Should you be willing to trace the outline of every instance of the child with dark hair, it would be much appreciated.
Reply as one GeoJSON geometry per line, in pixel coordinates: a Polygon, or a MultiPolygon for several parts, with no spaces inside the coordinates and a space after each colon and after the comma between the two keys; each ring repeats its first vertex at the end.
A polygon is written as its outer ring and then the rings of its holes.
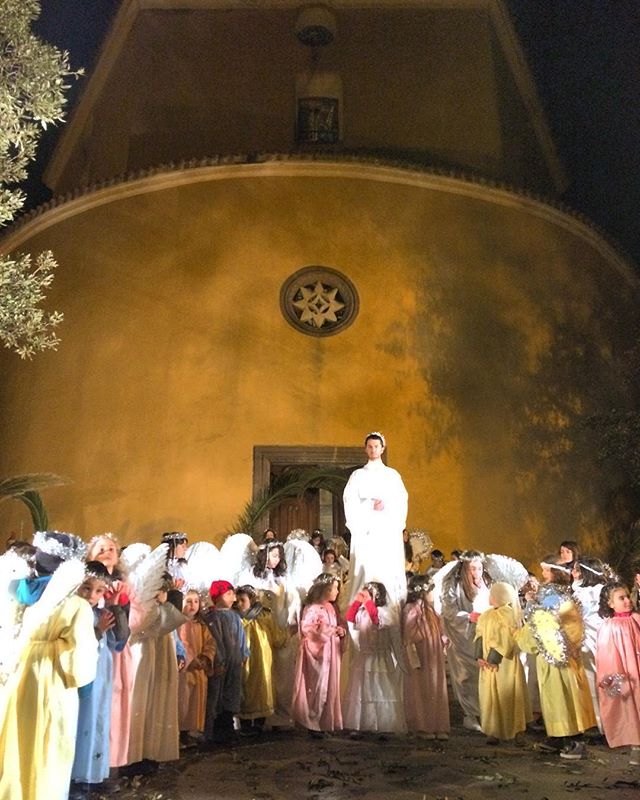
{"type": "Polygon", "coordinates": [[[632,585],[630,596],[634,611],[640,612],[640,561],[636,561],[631,567],[632,585]]]}
{"type": "Polygon", "coordinates": [[[629,764],[635,766],[640,765],[640,694],[638,688],[640,684],[640,614],[633,611],[629,592],[626,586],[618,581],[606,585],[602,588],[599,613],[604,620],[597,635],[596,664],[601,716],[604,732],[610,747],[631,746],[629,764]]]}
{"type": "Polygon", "coordinates": [[[582,661],[589,684],[590,691],[598,724],[598,728],[602,731],[599,709],[599,701],[596,683],[596,676],[595,657],[597,634],[602,622],[602,618],[599,614],[599,602],[602,588],[612,575],[610,568],[599,559],[594,557],[580,556],[573,564],[572,573],[573,581],[572,590],[580,604],[584,625],[584,639],[582,649],[582,661]]]}
{"type": "Polygon", "coordinates": [[[123,607],[99,608],[112,584],[111,577],[105,565],[98,561],[88,561],[85,568],[85,579],[76,593],[88,602],[93,609],[95,634],[98,646],[98,653],[96,677],[89,689],[80,692],[80,699],[75,756],[72,772],[72,782],[79,784],[100,784],[109,777],[109,743],[111,715],[104,710],[111,708],[113,675],[113,652],[121,652],[129,637],[128,621],[123,607]]]}
{"type": "Polygon", "coordinates": [[[355,731],[404,732],[406,728],[403,698],[403,685],[402,674],[405,668],[400,629],[400,620],[395,609],[395,603],[391,608],[387,603],[387,591],[382,583],[372,581],[366,584],[356,595],[346,616],[355,651],[353,656],[343,708],[344,727],[355,731]]]}
{"type": "Polygon", "coordinates": [[[289,636],[287,630],[278,626],[271,611],[263,606],[254,587],[249,584],[237,587],[235,609],[242,620],[249,650],[249,657],[244,666],[242,681],[242,699],[239,715],[242,732],[246,734],[258,734],[262,732],[266,719],[274,714],[275,702],[275,691],[273,679],[273,649],[286,646],[289,636]]]}
{"type": "Polygon", "coordinates": [[[205,724],[205,739],[209,742],[225,742],[234,738],[233,716],[239,714],[241,707],[243,665],[250,655],[241,618],[233,609],[236,598],[235,590],[232,584],[225,580],[217,580],[212,582],[209,593],[214,605],[203,614],[203,618],[216,644],[216,656],[213,674],[208,681],[207,706],[205,724]]]}
{"type": "Polygon", "coordinates": [[[586,759],[586,749],[579,736],[597,723],[580,653],[584,634],[584,625],[580,611],[571,591],[571,570],[555,554],[549,554],[541,563],[543,582],[534,598],[527,606],[525,614],[526,624],[516,635],[516,641],[523,651],[535,653],[542,712],[548,737],[548,748],[558,750],[563,759],[586,759]]]}
{"type": "Polygon", "coordinates": [[[347,630],[340,624],[336,608],[336,603],[340,588],[340,581],[332,574],[324,573],[315,579],[307,595],[300,622],[300,647],[297,663],[292,705],[292,716],[301,725],[308,729],[311,735],[323,736],[327,731],[342,730],[342,716],[340,700],[340,685],[342,642],[347,630]]]}
{"type": "Polygon", "coordinates": [[[424,733],[426,738],[448,739],[450,721],[445,666],[445,648],[448,643],[441,621],[431,604],[433,586],[425,576],[415,576],[409,579],[407,601],[402,614],[402,635],[407,657],[407,673],[404,679],[404,704],[408,730],[424,733]]]}
{"type": "Polygon", "coordinates": [[[579,544],[573,540],[565,540],[560,543],[558,553],[559,563],[571,569],[576,560],[580,557],[581,552],[579,544]]]}

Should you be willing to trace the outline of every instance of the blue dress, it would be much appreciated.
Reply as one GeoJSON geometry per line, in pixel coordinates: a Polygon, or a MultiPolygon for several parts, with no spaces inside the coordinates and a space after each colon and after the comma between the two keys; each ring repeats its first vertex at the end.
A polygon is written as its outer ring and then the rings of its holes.
{"type": "MultiPolygon", "coordinates": [[[[113,671],[113,659],[112,652],[119,652],[124,648],[127,639],[117,640],[113,630],[107,630],[98,641],[96,678],[92,684],[80,691],[80,699],[75,756],[71,777],[72,781],[86,783],[100,783],[109,777],[109,743],[111,714],[113,671]]],[[[94,625],[97,624],[100,611],[94,608],[94,625]]]]}

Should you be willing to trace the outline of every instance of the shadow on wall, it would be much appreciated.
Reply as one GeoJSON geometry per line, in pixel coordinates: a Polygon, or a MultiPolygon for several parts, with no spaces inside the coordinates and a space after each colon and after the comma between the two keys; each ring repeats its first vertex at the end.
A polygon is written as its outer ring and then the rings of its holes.
{"type": "Polygon", "coordinates": [[[433,426],[427,448],[433,458],[458,441],[464,482],[463,491],[465,534],[481,546],[496,525],[517,541],[512,554],[531,559],[555,549],[563,538],[576,538],[595,553],[604,551],[603,539],[611,525],[624,524],[630,514],[619,490],[623,476],[603,467],[597,455],[601,449],[598,432],[586,424],[589,416],[613,405],[630,408],[633,398],[621,375],[614,355],[628,346],[632,336],[626,320],[631,319],[631,304],[621,284],[617,293],[600,278],[581,273],[579,277],[563,264],[542,270],[539,263],[513,265],[498,262],[475,271],[437,258],[423,281],[416,322],[416,335],[424,379],[432,395],[422,410],[433,426]]]}

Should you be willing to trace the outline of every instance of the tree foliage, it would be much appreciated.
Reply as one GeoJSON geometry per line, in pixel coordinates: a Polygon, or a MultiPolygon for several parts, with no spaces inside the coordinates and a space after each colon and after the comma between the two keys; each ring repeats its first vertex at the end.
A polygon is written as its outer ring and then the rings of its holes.
{"type": "MultiPolygon", "coordinates": [[[[28,165],[34,160],[38,141],[44,129],[64,119],[65,93],[69,79],[80,73],[70,71],[68,54],[41,40],[33,34],[31,27],[40,12],[40,0],[0,0],[0,227],[13,220],[25,203],[25,195],[17,184],[26,178],[28,165]]],[[[45,289],[49,287],[56,264],[52,253],[46,252],[33,258],[28,255],[0,256],[0,338],[5,346],[24,358],[44,349],[55,348],[59,341],[53,329],[63,320],[60,313],[47,314],[40,307],[45,289]]]]}

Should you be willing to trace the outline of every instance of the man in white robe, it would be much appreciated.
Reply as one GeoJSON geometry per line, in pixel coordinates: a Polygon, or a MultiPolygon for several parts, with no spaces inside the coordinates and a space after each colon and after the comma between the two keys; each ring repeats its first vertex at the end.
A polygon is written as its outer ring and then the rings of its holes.
{"type": "Polygon", "coordinates": [[[343,496],[347,528],[351,531],[350,564],[350,582],[349,605],[366,582],[377,581],[385,584],[390,605],[395,605],[406,600],[405,558],[402,532],[406,524],[408,505],[408,495],[401,477],[397,471],[386,466],[381,458],[385,448],[385,441],[382,434],[375,432],[367,435],[364,444],[369,463],[352,473],[345,488],[343,496]]]}

